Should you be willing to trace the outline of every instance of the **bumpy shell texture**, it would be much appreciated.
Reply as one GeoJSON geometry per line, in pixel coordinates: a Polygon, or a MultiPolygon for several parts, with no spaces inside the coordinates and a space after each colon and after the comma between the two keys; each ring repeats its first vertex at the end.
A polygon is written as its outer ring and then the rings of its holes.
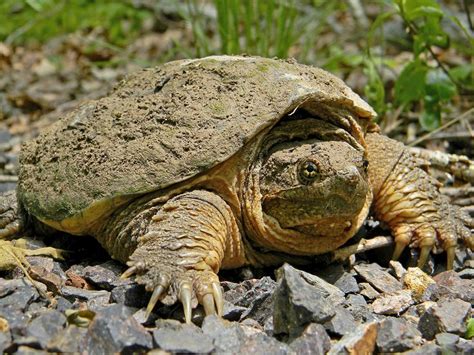
{"type": "Polygon", "coordinates": [[[30,213],[41,219],[59,221],[79,215],[96,203],[159,190],[202,173],[235,154],[255,136],[300,106],[317,115],[342,122],[345,116],[350,115],[360,123],[375,116],[373,110],[336,77],[320,69],[290,62],[256,57],[216,56],[201,59],[177,61],[150,69],[145,69],[131,75],[108,96],[82,105],[62,119],[36,139],[24,145],[21,156],[18,195],[22,203],[30,213]]]}

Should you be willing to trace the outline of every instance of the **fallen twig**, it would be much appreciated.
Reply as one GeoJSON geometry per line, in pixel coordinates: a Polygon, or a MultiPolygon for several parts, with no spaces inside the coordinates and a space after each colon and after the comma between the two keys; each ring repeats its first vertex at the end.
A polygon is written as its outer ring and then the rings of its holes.
{"type": "Polygon", "coordinates": [[[370,250],[384,247],[392,245],[394,242],[392,236],[379,236],[368,239],[362,239],[356,244],[345,247],[340,248],[336,250],[332,253],[333,259],[335,261],[340,261],[346,259],[352,255],[364,252],[370,250]]]}
{"type": "Polygon", "coordinates": [[[16,182],[18,181],[18,177],[17,176],[9,175],[0,175],[0,183],[16,182]]]}
{"type": "Polygon", "coordinates": [[[474,115],[470,117],[468,117],[470,114],[474,113],[474,107],[473,107],[462,114],[458,117],[450,121],[436,129],[409,143],[407,145],[412,147],[429,138],[439,132],[460,121],[464,120],[469,121],[474,118],[474,115]]]}

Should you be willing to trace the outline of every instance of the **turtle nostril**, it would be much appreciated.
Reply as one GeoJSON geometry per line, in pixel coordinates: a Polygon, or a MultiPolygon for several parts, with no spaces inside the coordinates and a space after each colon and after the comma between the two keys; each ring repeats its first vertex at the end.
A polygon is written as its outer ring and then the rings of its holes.
{"type": "Polygon", "coordinates": [[[350,166],[343,174],[344,180],[348,183],[352,185],[357,185],[360,181],[361,177],[358,170],[355,166],[350,166]]]}

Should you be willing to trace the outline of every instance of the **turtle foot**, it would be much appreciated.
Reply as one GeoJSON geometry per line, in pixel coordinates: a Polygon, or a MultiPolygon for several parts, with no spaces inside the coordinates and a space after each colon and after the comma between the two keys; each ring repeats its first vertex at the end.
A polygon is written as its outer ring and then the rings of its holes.
{"type": "Polygon", "coordinates": [[[474,238],[468,226],[462,223],[460,218],[449,218],[415,224],[409,223],[400,223],[394,229],[395,247],[392,259],[397,260],[407,245],[413,248],[419,248],[420,251],[417,266],[421,268],[425,265],[431,252],[438,253],[444,251],[446,252],[447,262],[446,266],[448,270],[453,269],[455,254],[455,250],[458,245],[458,240],[462,239],[467,247],[474,250],[474,238]]]}
{"type": "Polygon", "coordinates": [[[20,231],[22,226],[22,222],[20,217],[18,215],[18,207],[17,202],[16,195],[14,191],[10,191],[0,195],[0,238],[4,238],[12,236],[20,231]]]}
{"type": "Polygon", "coordinates": [[[217,314],[222,316],[224,300],[222,289],[219,282],[218,276],[211,270],[186,269],[173,265],[154,265],[149,268],[143,261],[130,261],[126,264],[130,266],[123,274],[121,278],[127,278],[135,274],[137,283],[145,285],[146,290],[152,292],[150,300],[146,309],[146,318],[148,318],[158,301],[169,305],[173,304],[179,300],[182,304],[186,323],[191,323],[192,315],[192,309],[201,304],[205,311],[206,315],[217,314]]]}
{"type": "Polygon", "coordinates": [[[440,184],[420,168],[413,168],[414,163],[413,158],[403,157],[393,172],[386,181],[378,195],[375,205],[375,209],[378,217],[389,225],[395,240],[395,248],[392,259],[398,259],[406,246],[419,249],[418,267],[422,268],[427,261],[431,252],[438,253],[445,251],[447,256],[447,269],[453,269],[455,254],[455,250],[461,240],[472,250],[474,246],[474,235],[471,230],[474,226],[474,220],[457,206],[451,205],[448,198],[440,193],[439,188],[440,184]]]}

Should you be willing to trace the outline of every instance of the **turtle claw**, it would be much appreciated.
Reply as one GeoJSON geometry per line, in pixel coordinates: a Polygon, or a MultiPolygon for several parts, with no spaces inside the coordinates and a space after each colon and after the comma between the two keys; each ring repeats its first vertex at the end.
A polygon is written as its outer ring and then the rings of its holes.
{"type": "Polygon", "coordinates": [[[179,296],[179,298],[183,306],[183,309],[186,323],[189,324],[191,323],[192,313],[192,287],[190,283],[188,282],[183,282],[180,287],[179,296]]]}
{"type": "Polygon", "coordinates": [[[148,319],[156,304],[164,293],[165,289],[167,288],[162,285],[158,285],[154,290],[151,297],[146,309],[145,318],[146,319],[148,319]]]}
{"type": "Polygon", "coordinates": [[[422,269],[426,263],[429,257],[432,247],[430,246],[425,246],[420,249],[420,255],[418,261],[418,265],[417,263],[418,268],[422,269]]]}
{"type": "Polygon", "coordinates": [[[451,247],[446,250],[447,258],[447,267],[446,265],[447,270],[452,270],[454,265],[455,251],[455,246],[451,247]]]}
{"type": "Polygon", "coordinates": [[[392,260],[397,261],[402,253],[406,246],[406,243],[402,242],[396,242],[395,245],[394,252],[393,250],[392,260]]]}
{"type": "Polygon", "coordinates": [[[224,299],[222,290],[221,286],[217,283],[213,283],[212,286],[214,299],[217,310],[217,314],[222,317],[223,313],[224,303],[224,299]]]}
{"type": "Polygon", "coordinates": [[[205,312],[206,315],[211,315],[216,313],[216,309],[214,301],[214,295],[212,294],[207,294],[203,296],[202,302],[205,312]]]}
{"type": "Polygon", "coordinates": [[[145,264],[142,262],[137,262],[132,265],[125,271],[124,271],[120,277],[120,279],[124,280],[129,278],[134,275],[139,273],[145,270],[145,264]]]}

